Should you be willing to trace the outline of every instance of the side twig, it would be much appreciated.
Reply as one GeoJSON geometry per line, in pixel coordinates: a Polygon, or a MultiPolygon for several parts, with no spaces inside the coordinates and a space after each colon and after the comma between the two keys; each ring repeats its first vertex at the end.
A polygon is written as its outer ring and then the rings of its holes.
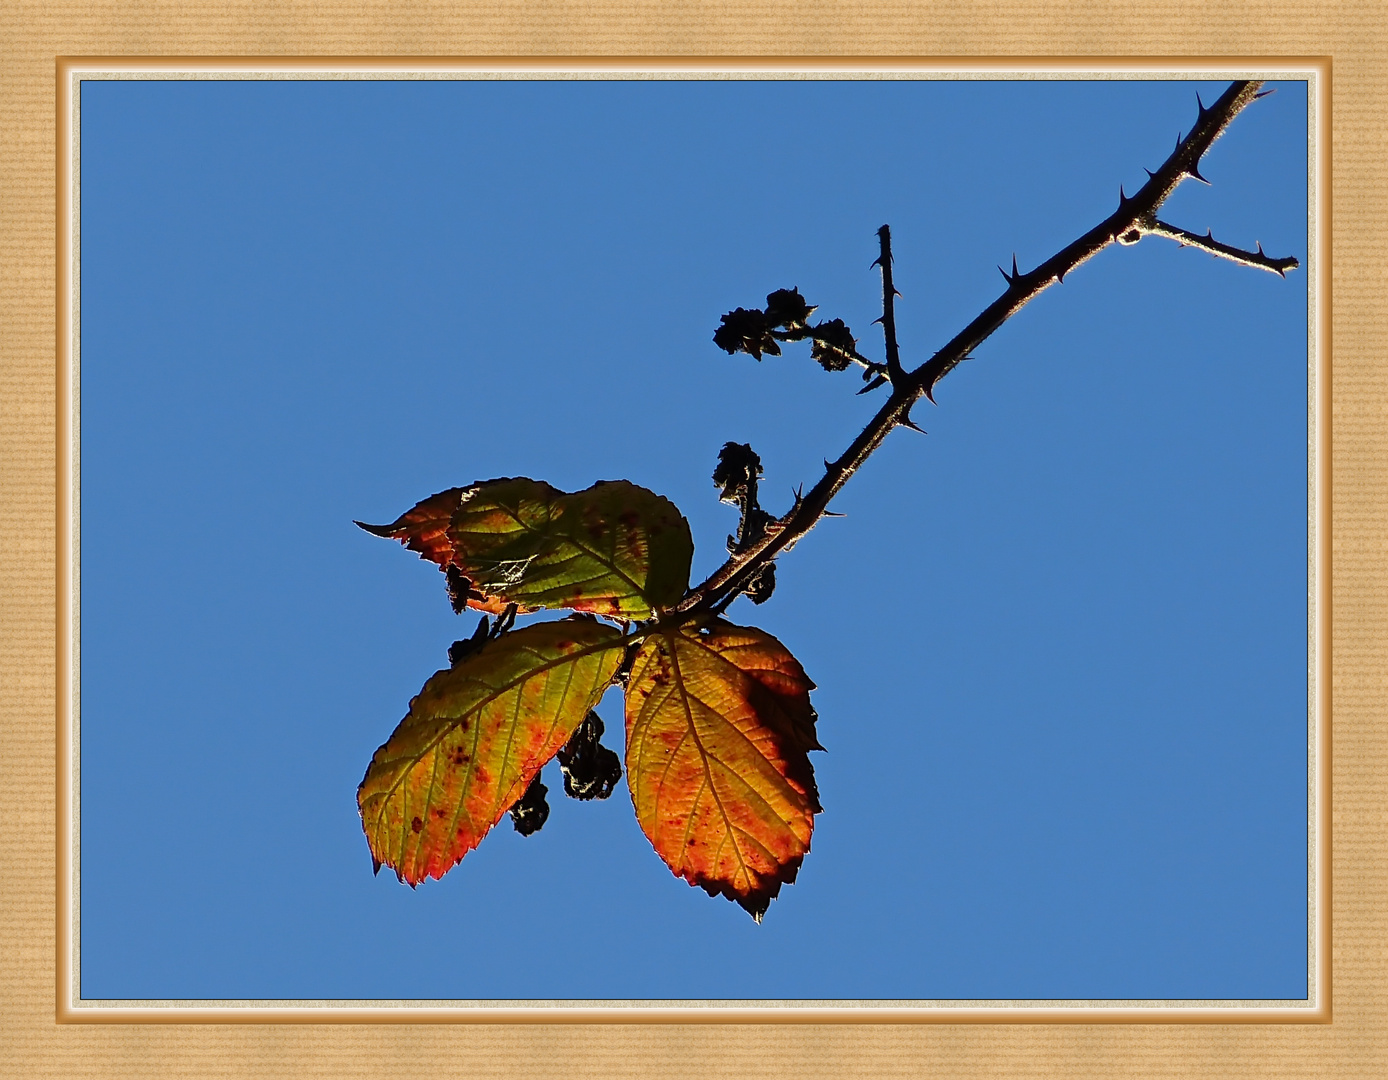
{"type": "Polygon", "coordinates": [[[1269,271],[1285,278],[1286,271],[1300,266],[1299,261],[1295,257],[1273,258],[1264,253],[1259,242],[1256,253],[1225,244],[1214,239],[1210,231],[1203,237],[1154,218],[1139,225],[1139,231],[1144,235],[1160,236],[1177,241],[1181,245],[1199,249],[1242,265],[1269,271]]]}
{"type": "MultiPolygon", "coordinates": [[[[909,414],[922,395],[933,401],[933,388],[1012,315],[1051,285],[1063,282],[1067,274],[1111,244],[1132,245],[1146,235],[1170,235],[1162,229],[1180,232],[1182,243],[1188,234],[1159,222],[1155,214],[1187,177],[1205,181],[1198,168],[1202,157],[1244,107],[1260,95],[1261,81],[1235,81],[1211,107],[1200,103],[1196,125],[1186,137],[1178,138],[1175,150],[1137,193],[1129,197],[1121,188],[1116,212],[1029,272],[1019,272],[1014,256],[1005,292],[919,368],[893,377],[890,396],[870,422],[837,460],[825,463],[825,473],[809,492],[797,497],[788,513],[768,525],[759,540],[733,555],[677,605],[672,614],[678,618],[709,609],[730,594],[737,594],[774,556],[790,548],[824,516],[828,503],[896,426],[914,427],[909,414]]],[[[1270,259],[1259,251],[1256,255],[1213,242],[1212,238],[1189,244],[1245,264],[1282,273],[1298,265],[1294,259],[1270,259]]],[[[894,340],[894,322],[886,317],[892,297],[888,259],[883,259],[884,289],[884,326],[891,326],[888,340],[894,340]]],[[[888,251],[889,230],[880,231],[885,255],[888,251]]]]}
{"type": "Polygon", "coordinates": [[[896,387],[904,383],[904,373],[901,366],[894,319],[894,299],[898,294],[894,287],[892,273],[892,258],[889,226],[885,224],[878,230],[880,245],[880,257],[871,265],[880,266],[883,290],[883,314],[878,321],[883,325],[888,380],[896,387]]]}

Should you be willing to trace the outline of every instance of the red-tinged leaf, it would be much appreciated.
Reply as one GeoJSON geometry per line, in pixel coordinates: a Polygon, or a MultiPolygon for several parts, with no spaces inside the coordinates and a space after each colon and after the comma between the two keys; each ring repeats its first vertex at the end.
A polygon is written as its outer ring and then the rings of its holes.
{"type": "Polygon", "coordinates": [[[390,866],[401,880],[413,885],[429,877],[439,878],[477,844],[523,794],[543,766],[562,748],[613,679],[624,653],[619,630],[588,619],[570,619],[529,626],[503,635],[430,678],[391,737],[376,751],[357,794],[365,833],[377,867],[390,866]]]}
{"type": "Polygon", "coordinates": [[[566,608],[618,618],[641,619],[679,600],[687,588],[693,546],[688,524],[671,501],[626,481],[601,482],[581,492],[566,494],[540,481],[510,477],[452,489],[428,498],[387,526],[361,526],[376,535],[397,539],[450,573],[454,596],[465,597],[468,606],[495,612],[514,602],[523,610],[566,608]]]}
{"type": "Polygon", "coordinates": [[[675,874],[715,895],[721,894],[741,904],[758,921],[783,884],[792,882],[810,845],[814,815],[821,811],[807,750],[819,749],[809,692],[813,687],[800,665],[779,641],[760,630],[735,626],[720,619],[704,627],[693,625],[647,637],[637,652],[630,675],[626,703],[628,782],[639,823],[657,852],[675,874]]]}

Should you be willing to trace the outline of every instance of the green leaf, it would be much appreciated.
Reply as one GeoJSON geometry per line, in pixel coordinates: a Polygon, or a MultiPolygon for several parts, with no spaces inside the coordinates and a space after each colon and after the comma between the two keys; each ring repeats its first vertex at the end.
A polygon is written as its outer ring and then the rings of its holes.
{"type": "Polygon", "coordinates": [[[523,795],[540,770],[564,746],[612,681],[624,655],[621,631],[584,617],[529,626],[503,635],[430,678],[391,737],[376,751],[357,793],[363,827],[378,871],[383,864],[412,886],[429,877],[439,878],[458,862],[523,795]]]}
{"type": "Polygon", "coordinates": [[[626,698],[628,783],[639,823],[653,847],[674,873],[713,895],[722,894],[743,906],[758,922],[784,883],[792,882],[810,845],[814,816],[820,809],[808,750],[820,749],[809,694],[814,685],[782,643],[759,629],[735,626],[720,619],[706,626],[688,625],[648,636],[634,658],[626,698]]]}
{"type": "Polygon", "coordinates": [[[693,545],[688,524],[672,502],[627,481],[600,482],[578,493],[566,494],[543,482],[524,478],[505,478],[447,490],[428,498],[387,526],[358,525],[375,535],[396,539],[446,571],[457,604],[495,612],[514,602],[523,612],[543,608],[565,608],[624,619],[641,619],[680,600],[688,586],[693,545]]]}

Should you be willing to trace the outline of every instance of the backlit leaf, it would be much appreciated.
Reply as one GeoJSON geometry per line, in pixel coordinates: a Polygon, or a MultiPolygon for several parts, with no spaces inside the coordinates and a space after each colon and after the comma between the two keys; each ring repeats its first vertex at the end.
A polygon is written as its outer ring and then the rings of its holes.
{"type": "Polygon", "coordinates": [[[710,893],[737,901],[758,920],[784,883],[792,882],[810,845],[814,815],[821,811],[807,750],[819,749],[808,691],[814,687],[799,664],[778,640],[755,628],[738,627],[719,619],[703,627],[690,625],[646,638],[635,657],[626,697],[628,782],[641,828],[673,872],[710,893]]]}
{"type": "Polygon", "coordinates": [[[503,635],[462,658],[455,667],[436,673],[411,702],[408,715],[375,754],[357,793],[365,833],[376,865],[393,868],[401,880],[413,885],[429,877],[439,878],[482,840],[487,831],[522,797],[539,771],[565,744],[610,683],[623,658],[620,631],[584,617],[529,626],[503,635]]]}
{"type": "Polygon", "coordinates": [[[420,503],[388,526],[360,526],[376,535],[396,539],[445,570],[456,608],[465,605],[495,613],[516,602],[522,612],[543,608],[566,608],[619,618],[641,619],[679,600],[687,588],[693,546],[688,524],[671,501],[627,481],[602,482],[568,495],[543,482],[524,478],[505,478],[441,492],[420,503]]]}

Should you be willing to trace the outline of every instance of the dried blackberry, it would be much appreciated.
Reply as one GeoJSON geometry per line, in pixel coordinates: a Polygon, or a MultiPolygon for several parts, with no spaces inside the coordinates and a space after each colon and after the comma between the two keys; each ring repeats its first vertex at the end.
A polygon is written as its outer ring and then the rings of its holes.
{"type": "Polygon", "coordinates": [[[547,787],[541,781],[538,773],[521,799],[511,807],[510,812],[515,830],[523,836],[530,836],[542,828],[548,817],[550,809],[546,800],[547,787]]]}
{"type": "Polygon", "coordinates": [[[604,799],[609,797],[622,774],[620,760],[615,752],[601,745],[600,740],[604,730],[604,724],[595,712],[590,711],[558,755],[566,796],[581,800],[604,799]]]}

